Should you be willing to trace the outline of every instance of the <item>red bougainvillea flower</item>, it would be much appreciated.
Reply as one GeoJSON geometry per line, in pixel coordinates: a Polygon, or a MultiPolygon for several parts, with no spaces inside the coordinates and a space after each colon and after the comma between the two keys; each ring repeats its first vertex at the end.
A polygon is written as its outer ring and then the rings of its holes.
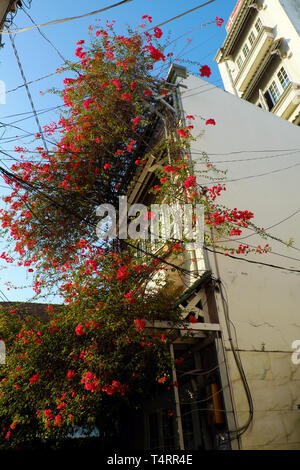
{"type": "Polygon", "coordinates": [[[230,235],[231,236],[237,236],[241,235],[242,231],[243,230],[237,229],[232,229],[230,235]]]}
{"type": "Polygon", "coordinates": [[[140,116],[136,116],[133,120],[133,123],[135,127],[136,127],[141,120],[141,117],[140,116]]]}
{"type": "Polygon", "coordinates": [[[180,137],[185,138],[189,137],[189,133],[188,130],[180,129],[178,129],[177,132],[180,137]]]}
{"type": "Polygon", "coordinates": [[[143,21],[144,19],[148,19],[149,23],[152,23],[152,17],[151,17],[148,15],[143,15],[142,17],[143,21]]]}
{"type": "Polygon", "coordinates": [[[150,90],[145,90],[143,95],[144,97],[147,96],[151,96],[151,94],[152,94],[150,90]]]}
{"type": "Polygon", "coordinates": [[[80,40],[75,44],[80,45],[81,45],[85,43],[85,41],[84,40],[80,40]]]}
{"type": "Polygon", "coordinates": [[[183,184],[185,188],[195,187],[196,177],[197,176],[194,176],[190,175],[184,182],[183,184]]]}
{"type": "Polygon", "coordinates": [[[175,171],[173,167],[169,165],[168,165],[164,167],[164,171],[168,173],[172,172],[173,174],[174,172],[175,171]]]}
{"type": "Polygon", "coordinates": [[[108,163],[106,163],[103,168],[105,169],[103,170],[105,170],[109,169],[111,165],[108,163]]]}
{"type": "Polygon", "coordinates": [[[154,36],[159,39],[160,38],[161,38],[163,34],[160,28],[156,27],[154,29],[154,36]]]}
{"type": "Polygon", "coordinates": [[[206,125],[216,125],[216,123],[214,119],[209,119],[206,121],[206,125]]]}
{"type": "Polygon", "coordinates": [[[88,99],[84,101],[83,104],[84,108],[87,110],[88,110],[91,104],[95,102],[94,101],[93,99],[88,99]]]}
{"type": "Polygon", "coordinates": [[[207,65],[203,65],[200,69],[200,73],[201,77],[210,77],[211,73],[211,70],[209,66],[207,65]]]}
{"type": "Polygon", "coordinates": [[[183,357],[178,358],[180,359],[175,359],[176,364],[179,365],[181,364],[182,361],[183,363],[184,359],[183,357]]]}
{"type": "Polygon", "coordinates": [[[151,56],[155,61],[159,61],[160,60],[165,61],[165,57],[163,53],[158,49],[153,46],[154,45],[150,45],[145,47],[149,50],[151,56]]]}
{"type": "Polygon", "coordinates": [[[126,294],[124,295],[125,301],[129,303],[134,304],[135,302],[135,298],[134,300],[132,293],[133,295],[133,291],[131,290],[126,294]]]}
{"type": "Polygon", "coordinates": [[[215,18],[216,24],[218,27],[221,27],[224,21],[222,18],[217,17],[215,18]]]}
{"type": "Polygon", "coordinates": [[[166,377],[165,376],[163,377],[158,379],[158,383],[164,383],[166,381],[166,377]]]}
{"type": "Polygon", "coordinates": [[[191,314],[188,318],[190,323],[198,323],[198,321],[195,316],[191,314]]]}
{"type": "Polygon", "coordinates": [[[57,427],[61,426],[61,422],[62,420],[61,415],[57,415],[54,420],[54,426],[59,426],[57,427]]]}
{"type": "Polygon", "coordinates": [[[53,415],[51,409],[46,409],[44,410],[44,414],[48,419],[52,419],[53,417],[53,415]]]}
{"type": "Polygon", "coordinates": [[[38,374],[36,374],[32,376],[29,380],[30,384],[32,384],[38,381],[40,377],[40,375],[38,374]]]}
{"type": "Polygon", "coordinates": [[[142,330],[146,325],[146,321],[142,320],[136,319],[134,322],[136,329],[138,332],[142,331],[142,330]]]}
{"type": "Polygon", "coordinates": [[[128,93],[130,94],[121,94],[121,98],[125,101],[131,101],[132,97],[132,94],[128,93]]]}
{"type": "Polygon", "coordinates": [[[187,114],[186,119],[195,120],[195,117],[192,115],[188,115],[187,114]]]}
{"type": "Polygon", "coordinates": [[[84,383],[84,388],[89,391],[94,392],[99,391],[100,389],[99,381],[96,376],[96,375],[90,372],[86,372],[86,373],[82,379],[81,380],[82,383],[84,383]]]}
{"type": "Polygon", "coordinates": [[[81,324],[78,324],[76,328],[75,327],[75,331],[78,336],[83,335],[85,334],[85,330],[83,328],[81,324]]]}
{"type": "Polygon", "coordinates": [[[66,375],[67,379],[69,380],[73,379],[71,378],[77,373],[73,370],[69,370],[66,375]]]}

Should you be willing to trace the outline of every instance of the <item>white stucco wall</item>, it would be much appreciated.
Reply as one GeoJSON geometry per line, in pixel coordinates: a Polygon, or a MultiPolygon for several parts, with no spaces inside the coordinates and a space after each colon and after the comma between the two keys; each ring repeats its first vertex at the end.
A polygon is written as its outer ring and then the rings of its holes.
{"type": "MultiPolygon", "coordinates": [[[[182,82],[189,88],[182,90],[182,102],[185,113],[196,116],[194,135],[199,137],[192,145],[192,161],[199,161],[199,152],[205,151],[220,168],[227,169],[227,190],[219,201],[231,207],[254,212],[256,224],[264,228],[277,224],[270,232],[276,237],[286,240],[294,238],[297,249],[287,248],[278,242],[264,241],[272,246],[274,254],[250,255],[244,258],[293,269],[300,270],[300,212],[284,222],[280,222],[300,209],[300,128],[255,106],[211,85],[197,77],[190,76],[182,82]],[[216,126],[205,126],[205,119],[215,118],[216,126]]],[[[300,449],[300,410],[296,409],[300,401],[300,367],[291,363],[292,342],[300,337],[300,274],[232,259],[217,254],[217,267],[213,257],[209,255],[209,266],[215,276],[219,275],[225,286],[228,298],[230,318],[236,330],[238,344],[254,401],[255,410],[253,425],[242,437],[243,448],[253,449],[272,448],[300,449]]],[[[247,415],[247,403],[231,353],[227,352],[239,424],[245,422],[247,415]]],[[[246,229],[243,235],[252,235],[241,242],[253,245],[263,244],[259,239],[246,229]]],[[[222,304],[218,296],[220,321],[226,341],[226,330],[222,304]]],[[[229,342],[225,341],[226,348],[230,349],[229,342]]]]}
{"type": "Polygon", "coordinates": [[[279,0],[280,3],[293,24],[299,35],[300,35],[300,5],[299,0],[279,0]]]}

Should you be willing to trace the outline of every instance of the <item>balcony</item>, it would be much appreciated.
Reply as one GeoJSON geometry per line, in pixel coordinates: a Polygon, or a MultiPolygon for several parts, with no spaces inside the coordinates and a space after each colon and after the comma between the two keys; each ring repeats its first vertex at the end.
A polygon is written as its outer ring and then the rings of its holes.
{"type": "Polygon", "coordinates": [[[262,4],[261,0],[239,0],[236,6],[236,8],[233,12],[226,26],[227,31],[228,33],[222,47],[222,53],[223,57],[231,55],[236,46],[236,42],[246,28],[253,11],[253,10],[259,10],[262,8],[262,4]]]}
{"type": "Polygon", "coordinates": [[[234,81],[234,85],[241,96],[244,93],[251,82],[265,57],[270,50],[271,47],[274,42],[274,35],[273,28],[263,27],[260,32],[255,41],[250,51],[239,72],[234,81]]]}
{"type": "Polygon", "coordinates": [[[289,120],[296,111],[296,115],[300,110],[300,83],[290,82],[271,111],[278,116],[282,117],[284,119],[289,120]]]}

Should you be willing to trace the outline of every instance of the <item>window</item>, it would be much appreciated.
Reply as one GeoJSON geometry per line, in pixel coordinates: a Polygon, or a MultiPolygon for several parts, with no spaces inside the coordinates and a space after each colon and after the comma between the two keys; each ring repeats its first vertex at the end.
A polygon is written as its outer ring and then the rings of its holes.
{"type": "Polygon", "coordinates": [[[276,104],[280,97],[280,92],[277,85],[275,81],[273,81],[270,86],[268,90],[274,105],[276,104]]]}
{"type": "Polygon", "coordinates": [[[266,103],[269,109],[270,112],[280,98],[280,92],[276,83],[274,79],[270,86],[264,94],[264,97],[266,101],[266,103]]]}
{"type": "Polygon", "coordinates": [[[252,47],[255,41],[255,35],[253,31],[252,31],[248,38],[250,44],[252,47]]]}
{"type": "Polygon", "coordinates": [[[239,69],[241,69],[243,64],[243,60],[241,56],[239,55],[236,62],[239,69]]]}
{"type": "Polygon", "coordinates": [[[249,52],[249,48],[247,44],[248,43],[246,43],[243,48],[242,50],[245,57],[246,58],[248,56],[249,52]]]}
{"type": "Polygon", "coordinates": [[[261,31],[262,27],[262,23],[260,18],[259,17],[255,24],[255,28],[258,33],[261,31]]]}
{"type": "Polygon", "coordinates": [[[284,91],[290,82],[290,80],[288,76],[286,71],[285,70],[283,66],[279,71],[277,75],[280,83],[284,91]]]}

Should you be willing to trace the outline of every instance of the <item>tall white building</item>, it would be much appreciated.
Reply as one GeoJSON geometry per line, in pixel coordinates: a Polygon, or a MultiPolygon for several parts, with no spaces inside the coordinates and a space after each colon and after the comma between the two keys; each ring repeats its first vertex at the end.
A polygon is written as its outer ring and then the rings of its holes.
{"type": "MultiPolygon", "coordinates": [[[[215,314],[203,319],[205,323],[218,323],[225,348],[225,362],[219,359],[225,410],[229,429],[244,429],[245,424],[250,423],[246,431],[241,434],[238,442],[231,433],[231,444],[233,449],[238,448],[252,450],[300,449],[300,354],[296,352],[295,345],[300,343],[299,307],[300,303],[300,235],[300,197],[298,192],[300,163],[299,128],[294,125],[194,76],[184,72],[183,68],[176,65],[171,69],[167,81],[178,85],[178,102],[184,115],[195,115],[193,135],[197,138],[191,145],[191,158],[198,170],[204,170],[203,151],[219,169],[226,171],[226,189],[219,202],[231,208],[246,209],[254,213],[256,223],[277,239],[287,241],[294,238],[294,248],[289,248],[277,240],[262,240],[248,227],[240,237],[222,237],[222,243],[229,248],[248,245],[252,248],[269,243],[273,250],[267,254],[250,253],[246,256],[241,254],[232,258],[214,250],[196,254],[200,273],[203,268],[211,271],[213,278],[219,280],[220,289],[215,290],[215,314]],[[241,360],[249,388],[246,393],[244,379],[237,366],[236,352],[241,360]],[[206,126],[204,120],[214,118],[216,125],[206,126]],[[228,381],[221,369],[227,364],[228,381]]],[[[205,311],[213,297],[209,294],[201,303],[205,311]]],[[[200,185],[204,182],[200,175],[196,177],[200,185]]]]}
{"type": "Polygon", "coordinates": [[[227,36],[222,46],[218,51],[215,59],[218,64],[225,90],[238,96],[297,125],[300,125],[300,0],[238,0],[235,8],[230,17],[226,26],[227,36]]]}

